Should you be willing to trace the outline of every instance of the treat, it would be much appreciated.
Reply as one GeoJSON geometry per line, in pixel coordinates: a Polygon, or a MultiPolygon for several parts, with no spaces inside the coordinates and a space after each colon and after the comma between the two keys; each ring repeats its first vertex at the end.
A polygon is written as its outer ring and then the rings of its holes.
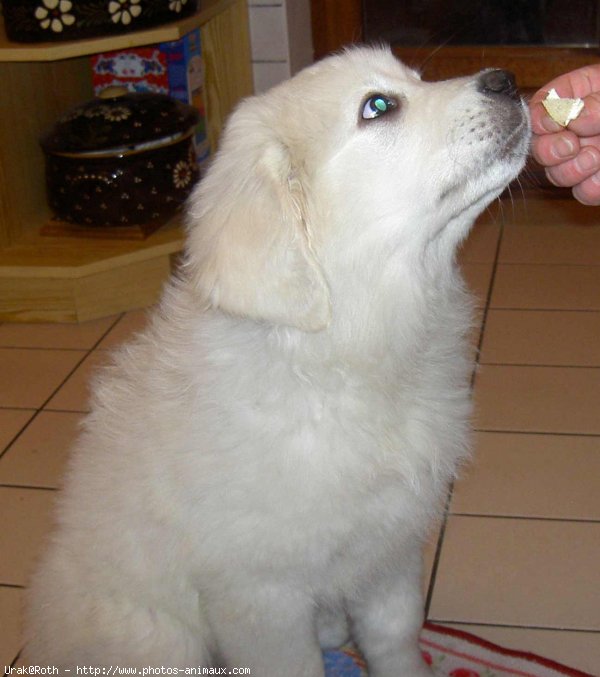
{"type": "Polygon", "coordinates": [[[561,98],[558,94],[555,89],[551,89],[546,98],[542,103],[548,114],[551,118],[561,126],[566,127],[572,120],[576,119],[581,112],[584,106],[584,101],[579,98],[561,98]]]}

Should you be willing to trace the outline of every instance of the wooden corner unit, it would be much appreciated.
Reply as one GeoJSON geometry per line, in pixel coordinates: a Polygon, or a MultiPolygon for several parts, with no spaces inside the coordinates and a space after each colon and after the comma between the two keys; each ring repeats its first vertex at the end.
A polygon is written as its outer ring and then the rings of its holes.
{"type": "Polygon", "coordinates": [[[92,97],[90,54],[175,40],[200,26],[205,70],[205,90],[209,141],[214,151],[225,118],[240,98],[253,92],[246,0],[201,0],[198,12],[192,17],[157,28],[123,35],[71,42],[24,45],[9,42],[0,26],[0,81],[3,85],[0,100],[0,321],[79,322],[151,304],[155,301],[170,270],[170,259],[182,248],[183,236],[180,219],[176,218],[143,241],[111,240],[42,236],[39,231],[50,216],[45,196],[44,159],[37,140],[67,108],[92,97]]]}

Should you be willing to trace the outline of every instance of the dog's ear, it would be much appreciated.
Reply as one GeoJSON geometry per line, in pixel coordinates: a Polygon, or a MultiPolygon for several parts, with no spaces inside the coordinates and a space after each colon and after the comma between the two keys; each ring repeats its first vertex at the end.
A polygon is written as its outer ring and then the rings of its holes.
{"type": "Polygon", "coordinates": [[[295,166],[288,147],[260,117],[256,98],[245,102],[233,115],[222,139],[222,146],[205,178],[193,193],[188,212],[189,237],[186,264],[190,271],[195,288],[212,307],[218,307],[229,313],[299,328],[306,331],[318,331],[328,325],[331,313],[328,289],[318,262],[312,250],[306,205],[306,191],[301,167],[295,166]]]}

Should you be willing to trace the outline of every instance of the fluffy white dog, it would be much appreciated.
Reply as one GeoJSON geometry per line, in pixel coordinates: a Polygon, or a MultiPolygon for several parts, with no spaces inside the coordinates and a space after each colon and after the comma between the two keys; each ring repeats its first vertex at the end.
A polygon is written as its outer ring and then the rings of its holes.
{"type": "Polygon", "coordinates": [[[437,515],[468,444],[470,301],[455,263],[455,251],[476,217],[522,169],[528,148],[530,121],[509,73],[495,70],[441,83],[426,83],[383,48],[356,48],[324,60],[266,94],[245,100],[231,117],[215,162],[191,198],[186,262],[178,279],[170,282],[149,329],[124,348],[97,381],[92,411],[73,456],[59,508],[59,526],[31,585],[27,626],[28,660],[75,673],[76,665],[152,667],[220,666],[250,668],[253,677],[323,677],[321,647],[343,643],[349,630],[364,654],[372,677],[426,677],[429,673],[416,644],[422,620],[421,551],[431,517],[437,515]]]}

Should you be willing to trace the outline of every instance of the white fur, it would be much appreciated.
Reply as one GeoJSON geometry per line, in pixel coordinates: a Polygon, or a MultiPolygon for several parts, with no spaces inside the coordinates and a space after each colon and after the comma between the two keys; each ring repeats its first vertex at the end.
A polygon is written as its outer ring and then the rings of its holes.
{"type": "Polygon", "coordinates": [[[251,668],[253,677],[323,676],[320,646],[344,641],[349,625],[374,677],[424,677],[430,673],[419,657],[417,638],[422,620],[420,553],[430,519],[440,511],[449,484],[468,448],[470,302],[455,263],[455,251],[477,215],[521,169],[529,140],[525,107],[507,99],[496,103],[476,90],[476,77],[427,84],[384,49],[356,48],[317,64],[263,96],[244,101],[230,119],[217,159],[191,199],[186,263],[179,279],[170,282],[149,329],[124,348],[97,380],[92,411],[73,455],[59,509],[59,526],[30,586],[27,628],[28,660],[74,671],[75,666],[226,666],[251,668]],[[376,91],[399,98],[400,108],[374,121],[359,120],[365,97],[376,91]]]}

